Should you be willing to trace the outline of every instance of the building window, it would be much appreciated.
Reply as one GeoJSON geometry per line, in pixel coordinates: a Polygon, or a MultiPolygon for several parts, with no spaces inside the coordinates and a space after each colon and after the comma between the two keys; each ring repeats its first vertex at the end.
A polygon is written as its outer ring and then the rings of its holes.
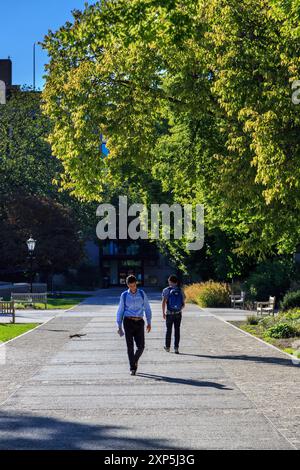
{"type": "Polygon", "coordinates": [[[109,255],[114,256],[112,255],[117,255],[119,250],[118,249],[118,244],[114,241],[109,241],[109,242],[104,244],[103,247],[103,255],[109,255]]]}
{"type": "Polygon", "coordinates": [[[142,264],[141,260],[134,260],[128,259],[130,260],[122,260],[121,263],[121,267],[141,267],[142,265],[142,264]]]}

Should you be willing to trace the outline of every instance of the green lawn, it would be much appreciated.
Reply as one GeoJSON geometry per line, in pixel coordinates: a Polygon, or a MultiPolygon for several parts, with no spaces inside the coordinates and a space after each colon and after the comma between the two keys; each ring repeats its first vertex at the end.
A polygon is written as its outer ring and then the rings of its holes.
{"type": "MultiPolygon", "coordinates": [[[[85,299],[87,298],[86,296],[66,297],[65,296],[62,298],[48,298],[48,309],[63,309],[65,310],[73,307],[77,305],[85,299]]],[[[44,308],[44,304],[36,304],[41,306],[38,308],[44,308]]]]}
{"type": "MultiPolygon", "coordinates": [[[[48,300],[47,307],[49,310],[54,309],[64,310],[69,309],[77,305],[82,301],[88,297],[86,296],[79,296],[79,295],[75,297],[75,296],[70,297],[64,296],[63,298],[57,297],[53,298],[48,296],[48,300]]],[[[38,303],[33,307],[39,310],[45,308],[44,304],[42,303],[38,303]]],[[[16,309],[24,309],[25,305],[21,303],[17,303],[16,305],[16,309]]]]}
{"type": "Polygon", "coordinates": [[[88,295],[86,295],[75,293],[64,293],[55,296],[51,295],[48,296],[48,298],[56,298],[73,299],[84,299],[88,297],[88,295]]]}
{"type": "Polygon", "coordinates": [[[14,338],[38,326],[39,325],[34,323],[26,324],[6,324],[0,323],[0,341],[3,342],[9,341],[9,340],[14,338]]]}

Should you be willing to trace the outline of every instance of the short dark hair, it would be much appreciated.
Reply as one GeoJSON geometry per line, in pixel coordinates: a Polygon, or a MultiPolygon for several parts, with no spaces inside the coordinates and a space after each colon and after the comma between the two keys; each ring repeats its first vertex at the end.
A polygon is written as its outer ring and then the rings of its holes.
{"type": "Polygon", "coordinates": [[[129,275],[126,280],[126,284],[128,285],[130,284],[137,283],[137,280],[135,276],[133,275],[129,275]]]}
{"type": "Polygon", "coordinates": [[[177,276],[175,275],[170,275],[168,280],[173,283],[178,284],[179,282],[179,280],[177,276]]]}

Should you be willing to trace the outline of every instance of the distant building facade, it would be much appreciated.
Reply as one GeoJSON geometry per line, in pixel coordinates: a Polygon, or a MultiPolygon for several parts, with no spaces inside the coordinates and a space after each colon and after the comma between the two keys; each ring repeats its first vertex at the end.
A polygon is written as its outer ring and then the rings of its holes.
{"type": "Polygon", "coordinates": [[[9,98],[10,94],[13,89],[18,89],[21,88],[17,85],[13,85],[12,82],[12,63],[11,59],[0,59],[0,105],[6,104],[6,103],[9,98]]]}
{"type": "Polygon", "coordinates": [[[126,285],[126,277],[133,273],[137,278],[140,285],[147,287],[160,287],[165,285],[168,277],[175,269],[165,256],[161,254],[155,245],[145,240],[132,241],[128,240],[109,240],[100,243],[100,271],[105,284],[111,286],[122,286],[126,285]]]}

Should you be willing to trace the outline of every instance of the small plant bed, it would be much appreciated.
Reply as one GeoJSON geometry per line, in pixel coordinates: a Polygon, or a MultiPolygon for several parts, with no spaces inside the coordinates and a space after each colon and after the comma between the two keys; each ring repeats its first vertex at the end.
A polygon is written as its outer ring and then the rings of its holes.
{"type": "MultiPolygon", "coordinates": [[[[74,307],[87,298],[87,296],[76,296],[68,297],[64,296],[62,297],[58,297],[48,296],[47,309],[50,310],[56,310],[54,309],[62,310],[66,310],[74,307]]],[[[32,305],[24,304],[20,303],[16,303],[15,306],[16,309],[28,309],[44,310],[45,308],[44,303],[36,303],[32,305]]]]}
{"type": "Polygon", "coordinates": [[[259,317],[253,316],[248,317],[247,321],[235,321],[229,322],[247,332],[277,347],[288,353],[300,358],[300,309],[298,308],[283,312],[280,313],[274,317],[270,316],[259,317]]]}
{"type": "Polygon", "coordinates": [[[16,337],[21,335],[26,332],[31,330],[38,326],[39,325],[34,323],[22,324],[21,324],[0,323],[0,342],[6,342],[16,337]]]}

